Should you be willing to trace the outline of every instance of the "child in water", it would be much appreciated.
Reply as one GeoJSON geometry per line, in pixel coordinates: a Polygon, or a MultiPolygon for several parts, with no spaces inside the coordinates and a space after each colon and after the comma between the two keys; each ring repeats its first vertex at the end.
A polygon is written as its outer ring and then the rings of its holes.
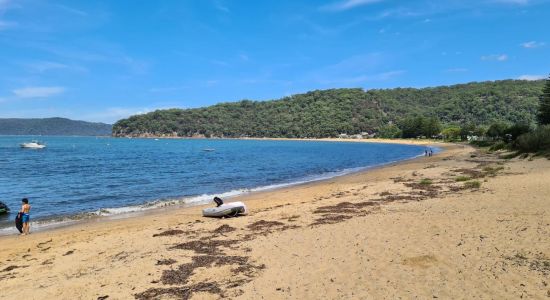
{"type": "Polygon", "coordinates": [[[20,234],[25,235],[29,234],[30,228],[29,224],[30,218],[30,211],[31,207],[27,198],[23,198],[22,201],[23,204],[20,212],[22,213],[23,232],[20,234]]]}

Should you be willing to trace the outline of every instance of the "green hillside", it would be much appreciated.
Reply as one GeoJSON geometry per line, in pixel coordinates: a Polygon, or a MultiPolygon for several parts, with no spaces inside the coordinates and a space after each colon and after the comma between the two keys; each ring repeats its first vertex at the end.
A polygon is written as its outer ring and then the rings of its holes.
{"type": "Polygon", "coordinates": [[[333,137],[341,133],[354,134],[362,132],[376,132],[389,123],[399,124],[406,118],[415,116],[434,117],[444,124],[464,124],[487,125],[497,121],[512,123],[519,122],[535,124],[538,100],[544,85],[543,81],[504,80],[500,81],[463,84],[420,89],[402,88],[378,90],[346,89],[319,90],[271,101],[251,101],[247,100],[231,103],[223,103],[204,108],[159,110],[147,114],[134,116],[118,121],[113,127],[113,136],[159,136],[163,135],[237,137],[243,136],[258,137],[333,137]]]}
{"type": "Polygon", "coordinates": [[[110,135],[112,130],[112,125],[101,123],[94,123],[82,121],[76,121],[64,118],[25,119],[7,118],[9,119],[0,119],[0,135],[67,135],[90,136],[101,136],[110,135]]]}

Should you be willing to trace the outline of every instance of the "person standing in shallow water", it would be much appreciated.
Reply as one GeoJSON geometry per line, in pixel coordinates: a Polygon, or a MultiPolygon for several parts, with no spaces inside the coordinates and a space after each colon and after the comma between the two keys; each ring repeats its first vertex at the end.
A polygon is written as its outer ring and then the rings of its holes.
{"type": "Polygon", "coordinates": [[[22,205],[21,210],[22,216],[23,230],[22,235],[26,235],[29,234],[30,228],[29,221],[30,223],[30,211],[31,207],[27,198],[23,198],[22,201],[22,205]]]}

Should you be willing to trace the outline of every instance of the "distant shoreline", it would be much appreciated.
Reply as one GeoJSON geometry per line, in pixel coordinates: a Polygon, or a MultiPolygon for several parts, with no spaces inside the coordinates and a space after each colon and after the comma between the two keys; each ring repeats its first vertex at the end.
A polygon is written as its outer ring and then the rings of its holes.
{"type": "Polygon", "coordinates": [[[124,138],[133,139],[164,139],[171,140],[173,139],[178,140],[182,139],[197,140],[256,140],[260,141],[264,140],[281,141],[304,141],[339,142],[356,142],[379,143],[411,145],[424,145],[435,144],[439,145],[446,144],[455,144],[440,140],[426,139],[398,139],[376,138],[361,139],[345,138],[284,138],[252,137],[248,137],[230,138],[226,137],[220,138],[193,137],[151,136],[141,136],[137,137],[125,136],[112,136],[110,137],[124,139],[124,138]]]}

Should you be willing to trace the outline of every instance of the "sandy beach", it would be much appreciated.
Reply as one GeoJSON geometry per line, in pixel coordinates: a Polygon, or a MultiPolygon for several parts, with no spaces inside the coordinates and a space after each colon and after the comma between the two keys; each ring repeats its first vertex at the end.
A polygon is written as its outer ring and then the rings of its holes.
{"type": "Polygon", "coordinates": [[[377,299],[415,298],[446,299],[549,299],[550,293],[550,160],[540,158],[503,160],[464,145],[437,144],[446,150],[432,157],[424,157],[338,178],[275,190],[255,193],[232,199],[247,202],[250,214],[239,218],[211,219],[201,217],[201,207],[155,211],[139,217],[88,223],[20,236],[0,236],[0,299],[377,299]]]}

